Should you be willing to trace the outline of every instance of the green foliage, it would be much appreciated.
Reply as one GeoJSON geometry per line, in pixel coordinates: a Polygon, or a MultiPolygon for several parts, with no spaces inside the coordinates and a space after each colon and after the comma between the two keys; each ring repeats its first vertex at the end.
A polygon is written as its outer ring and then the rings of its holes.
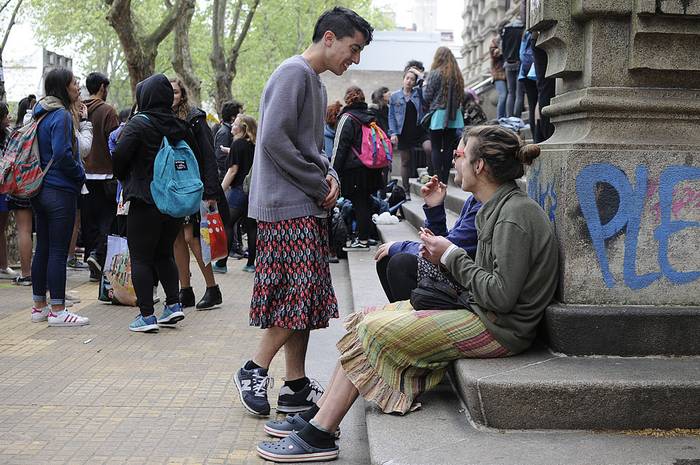
{"type": "MultiPolygon", "coordinates": [[[[257,114],[260,95],[268,77],[280,62],[293,55],[300,53],[309,45],[315,21],[321,13],[337,4],[351,8],[369,20],[376,30],[389,29],[394,25],[378,10],[371,6],[371,0],[261,0],[237,64],[237,75],[234,81],[234,96],[245,104],[247,113],[257,114]]],[[[100,71],[108,75],[111,81],[109,100],[120,108],[131,106],[132,102],[127,68],[117,35],[106,19],[108,9],[103,0],[28,0],[32,11],[28,14],[36,25],[35,30],[41,43],[48,47],[69,47],[75,50],[74,58],[85,72],[100,71]]],[[[190,31],[191,50],[196,74],[202,82],[202,98],[205,106],[210,107],[215,83],[209,57],[211,50],[211,0],[199,0],[190,31]]],[[[145,35],[154,29],[164,14],[164,2],[160,0],[134,0],[134,17],[140,32],[145,35]]],[[[172,75],[173,38],[170,36],[160,44],[155,71],[172,75]]],[[[229,5],[226,25],[232,24],[233,6],[229,5]]],[[[226,41],[227,50],[232,45],[226,41]]]]}

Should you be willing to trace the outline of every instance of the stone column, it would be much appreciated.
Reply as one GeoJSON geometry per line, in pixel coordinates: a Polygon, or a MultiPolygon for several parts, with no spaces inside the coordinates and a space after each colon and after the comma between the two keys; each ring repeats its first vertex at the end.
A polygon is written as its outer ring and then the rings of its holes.
{"type": "Polygon", "coordinates": [[[543,153],[528,174],[528,194],[542,205],[556,228],[562,252],[560,303],[549,307],[546,318],[551,347],[559,352],[574,354],[647,355],[653,354],[700,355],[700,46],[700,0],[529,0],[530,27],[541,32],[537,44],[548,53],[548,76],[557,78],[557,95],[543,112],[550,115],[556,129],[553,137],[542,145],[543,153]]]}

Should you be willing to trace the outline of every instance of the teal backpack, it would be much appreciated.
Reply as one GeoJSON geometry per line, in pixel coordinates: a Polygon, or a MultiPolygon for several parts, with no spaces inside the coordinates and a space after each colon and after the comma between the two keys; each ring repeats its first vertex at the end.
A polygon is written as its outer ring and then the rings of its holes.
{"type": "MultiPolygon", "coordinates": [[[[153,179],[150,186],[151,194],[158,210],[162,213],[175,218],[182,218],[199,211],[203,190],[203,184],[200,177],[198,163],[194,154],[186,142],[182,140],[172,146],[166,137],[164,137],[154,162],[153,179]]],[[[135,116],[142,116],[148,119],[146,114],[138,114],[135,116]]]]}

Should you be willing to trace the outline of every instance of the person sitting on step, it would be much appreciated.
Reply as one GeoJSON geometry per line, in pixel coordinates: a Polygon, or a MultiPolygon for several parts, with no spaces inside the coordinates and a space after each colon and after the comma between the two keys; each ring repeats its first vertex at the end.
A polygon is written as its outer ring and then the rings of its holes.
{"type": "Polygon", "coordinates": [[[391,303],[383,306],[366,308],[349,316],[344,323],[348,332],[336,343],[341,354],[329,386],[313,408],[283,421],[269,421],[264,428],[269,434],[284,438],[279,441],[260,443],[256,451],[267,460],[288,462],[321,461],[337,458],[339,450],[335,443],[339,424],[359,395],[376,403],[383,412],[404,414],[419,408],[418,395],[438,385],[450,362],[462,358],[491,358],[511,356],[526,350],[534,341],[537,327],[558,286],[559,274],[559,249],[553,226],[540,206],[518,187],[515,181],[524,174],[524,164],[530,165],[541,151],[537,145],[525,145],[515,133],[497,126],[481,126],[470,129],[461,170],[461,188],[472,193],[483,205],[476,218],[478,240],[476,257],[472,259],[465,251],[441,236],[435,236],[425,229],[421,234],[421,255],[435,265],[441,265],[468,293],[468,308],[449,310],[414,310],[408,301],[391,303]]]}

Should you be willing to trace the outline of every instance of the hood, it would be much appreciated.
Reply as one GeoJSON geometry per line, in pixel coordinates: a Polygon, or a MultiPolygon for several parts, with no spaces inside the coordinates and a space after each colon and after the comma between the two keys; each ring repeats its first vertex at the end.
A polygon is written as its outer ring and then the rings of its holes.
{"type": "Polygon", "coordinates": [[[190,121],[190,122],[199,117],[204,117],[205,121],[206,119],[206,113],[205,111],[201,109],[196,107],[192,107],[189,111],[187,116],[187,120],[190,121]]]}
{"type": "Polygon", "coordinates": [[[86,105],[89,113],[91,113],[100,106],[106,103],[101,99],[99,98],[91,98],[93,99],[88,99],[82,102],[86,105]]]}
{"type": "Polygon", "coordinates": [[[136,96],[139,112],[146,114],[162,135],[178,140],[184,139],[187,133],[187,123],[177,118],[172,110],[173,98],[173,91],[172,86],[166,76],[162,74],[156,74],[138,83],[136,89],[136,96]]]}
{"type": "Polygon", "coordinates": [[[364,124],[368,124],[372,121],[376,119],[374,115],[369,111],[366,103],[361,102],[348,105],[343,108],[339,116],[346,113],[350,113],[364,124]]]}
{"type": "Polygon", "coordinates": [[[33,110],[33,115],[35,119],[37,119],[46,114],[53,111],[63,108],[65,108],[61,100],[56,97],[52,96],[46,96],[39,100],[35,106],[33,110]]]}
{"type": "Polygon", "coordinates": [[[494,229],[500,215],[500,211],[508,200],[515,195],[524,195],[515,182],[515,181],[505,183],[499,187],[492,197],[484,204],[477,214],[476,219],[476,223],[479,239],[485,241],[490,241],[492,237],[494,229]]]}
{"type": "Polygon", "coordinates": [[[325,124],[324,127],[324,136],[333,137],[335,136],[335,129],[330,127],[328,124],[325,124]]]}

